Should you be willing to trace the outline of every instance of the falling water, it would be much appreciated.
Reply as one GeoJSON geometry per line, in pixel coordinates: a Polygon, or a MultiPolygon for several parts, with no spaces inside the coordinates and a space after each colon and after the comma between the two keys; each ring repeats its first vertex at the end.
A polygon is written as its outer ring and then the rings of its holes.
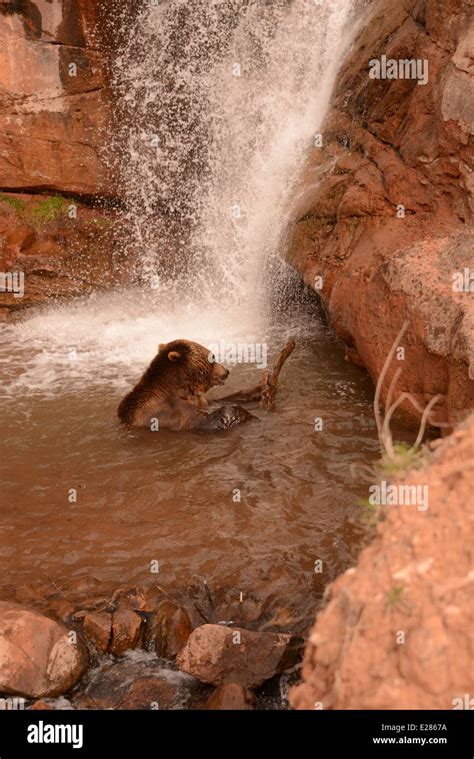
{"type": "Polygon", "coordinates": [[[117,155],[128,212],[129,252],[136,259],[138,273],[154,282],[173,278],[174,287],[205,303],[245,304],[254,308],[272,258],[277,254],[287,221],[287,199],[310,146],[322,124],[335,77],[351,35],[347,24],[354,4],[351,0],[277,0],[273,3],[251,0],[173,0],[142,8],[130,31],[128,44],[116,61],[114,83],[121,104],[123,125],[113,152],[117,155]]]}
{"type": "Polygon", "coordinates": [[[279,279],[283,236],[287,222],[287,199],[323,120],[337,72],[360,17],[354,0],[171,0],[157,4],[142,4],[132,19],[125,12],[119,19],[126,43],[115,58],[112,82],[118,124],[107,154],[119,183],[119,194],[123,198],[122,247],[135,271],[137,286],[50,308],[5,331],[10,351],[4,362],[6,392],[56,393],[67,387],[109,384],[123,391],[154,352],[158,343],[183,336],[207,344],[222,340],[265,340],[269,283],[279,279]]]}

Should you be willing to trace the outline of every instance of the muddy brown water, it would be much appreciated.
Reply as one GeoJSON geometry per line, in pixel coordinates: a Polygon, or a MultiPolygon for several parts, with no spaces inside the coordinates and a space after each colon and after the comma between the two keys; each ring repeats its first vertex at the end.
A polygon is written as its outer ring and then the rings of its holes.
{"type": "MultiPolygon", "coordinates": [[[[51,309],[4,329],[0,359],[3,367],[1,461],[2,477],[0,598],[11,599],[21,596],[21,589],[41,580],[62,588],[82,577],[96,576],[104,593],[128,584],[156,581],[170,592],[207,580],[211,588],[226,588],[263,600],[280,626],[303,629],[312,619],[326,584],[353,563],[365,534],[358,523],[358,499],[367,496],[367,485],[350,470],[372,462],[378,454],[372,408],[373,386],[365,373],[347,362],[331,334],[314,312],[299,310],[265,326],[258,337],[268,345],[270,363],[289,335],[295,338],[298,346],[281,374],[275,413],[254,409],[260,420],[222,434],[129,431],[121,427],[115,417],[118,401],[148,362],[152,345],[171,336],[205,338],[206,327],[192,316],[178,335],[172,318],[167,324],[133,309],[133,317],[122,312],[118,320],[99,304],[93,316],[91,304],[68,306],[65,311],[51,309]],[[323,419],[323,431],[315,431],[315,418],[323,419]],[[316,561],[322,560],[322,572],[315,572],[316,561]],[[73,349],[79,357],[69,361],[73,349]]],[[[232,368],[226,387],[212,390],[215,397],[254,383],[260,372],[253,365],[239,364],[232,368]]]]}

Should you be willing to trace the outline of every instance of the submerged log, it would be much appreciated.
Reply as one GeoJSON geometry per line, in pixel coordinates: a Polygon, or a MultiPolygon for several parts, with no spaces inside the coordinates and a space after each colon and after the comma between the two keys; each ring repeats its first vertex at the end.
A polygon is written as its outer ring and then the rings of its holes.
{"type": "Polygon", "coordinates": [[[263,387],[260,400],[260,407],[265,408],[270,411],[273,411],[275,407],[275,400],[279,375],[284,364],[295,348],[295,341],[291,338],[280,352],[275,362],[270,377],[267,371],[267,384],[263,387]]]}

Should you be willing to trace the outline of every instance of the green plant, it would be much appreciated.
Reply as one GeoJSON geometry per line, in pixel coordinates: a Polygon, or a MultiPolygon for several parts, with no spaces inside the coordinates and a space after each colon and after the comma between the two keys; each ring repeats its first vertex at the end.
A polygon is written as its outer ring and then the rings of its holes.
{"type": "Polygon", "coordinates": [[[407,614],[411,614],[413,606],[406,596],[406,589],[403,583],[392,587],[385,595],[385,611],[388,612],[398,611],[407,614]]]}
{"type": "Polygon", "coordinates": [[[29,210],[29,215],[32,222],[34,224],[40,225],[58,219],[61,215],[66,215],[70,201],[59,195],[51,196],[31,206],[29,210]]]}
{"type": "Polygon", "coordinates": [[[383,518],[382,511],[380,505],[371,503],[369,499],[358,499],[359,510],[360,508],[358,517],[361,524],[365,526],[369,530],[375,529],[377,525],[383,518]]]}
{"type": "Polygon", "coordinates": [[[92,218],[89,223],[89,224],[103,229],[107,229],[113,226],[113,222],[109,219],[105,218],[98,217],[100,218],[92,218]]]}
{"type": "Polygon", "coordinates": [[[381,475],[387,477],[393,477],[402,475],[409,470],[423,466],[425,463],[429,454],[429,450],[426,446],[416,447],[402,441],[393,444],[392,452],[390,456],[385,453],[382,456],[378,466],[381,475]]]}
{"type": "Polygon", "coordinates": [[[33,226],[41,226],[46,223],[57,220],[58,218],[67,214],[68,208],[72,201],[59,195],[55,195],[47,197],[30,204],[24,200],[13,196],[0,193],[0,202],[4,203],[12,209],[20,219],[33,226]]]}
{"type": "Polygon", "coordinates": [[[393,587],[388,591],[385,597],[385,607],[387,611],[392,611],[396,609],[400,609],[407,605],[403,597],[405,589],[404,585],[400,584],[393,587]]]}
{"type": "Polygon", "coordinates": [[[26,207],[26,203],[22,199],[0,193],[0,201],[6,204],[12,208],[17,214],[20,218],[24,215],[26,207]]]}

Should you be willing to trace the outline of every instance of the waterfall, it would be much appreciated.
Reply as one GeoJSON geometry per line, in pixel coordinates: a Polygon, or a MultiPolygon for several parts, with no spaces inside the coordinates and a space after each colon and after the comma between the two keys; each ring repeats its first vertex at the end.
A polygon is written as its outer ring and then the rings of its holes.
{"type": "Polygon", "coordinates": [[[122,24],[121,37],[127,39],[114,60],[111,82],[116,120],[107,149],[124,207],[121,220],[123,253],[134,266],[135,286],[47,308],[5,329],[5,345],[10,345],[8,355],[1,359],[6,373],[4,392],[8,394],[36,392],[51,395],[68,389],[111,385],[123,392],[155,353],[158,343],[181,337],[207,344],[226,339],[262,340],[268,320],[265,293],[278,268],[288,217],[288,197],[323,121],[338,70],[362,16],[363,0],[163,0],[141,5],[130,19],[125,12],[112,22],[122,24]]]}
{"type": "Polygon", "coordinates": [[[321,127],[337,72],[352,35],[348,25],[354,3],[349,0],[171,0],[143,7],[127,32],[128,42],[115,61],[113,84],[119,101],[121,126],[112,151],[116,158],[127,208],[125,219],[128,236],[128,252],[136,263],[137,276],[151,283],[172,281],[177,291],[205,303],[256,306],[271,258],[277,255],[287,221],[286,206],[288,194],[321,127]]]}

